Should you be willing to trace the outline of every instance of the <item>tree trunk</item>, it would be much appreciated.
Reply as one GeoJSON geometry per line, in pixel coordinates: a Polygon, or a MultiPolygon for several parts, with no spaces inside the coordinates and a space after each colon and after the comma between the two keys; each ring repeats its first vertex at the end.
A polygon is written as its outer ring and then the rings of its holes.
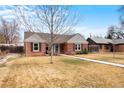
{"type": "Polygon", "coordinates": [[[51,51],[50,56],[51,56],[50,60],[50,64],[53,64],[53,44],[51,47],[51,51]]]}

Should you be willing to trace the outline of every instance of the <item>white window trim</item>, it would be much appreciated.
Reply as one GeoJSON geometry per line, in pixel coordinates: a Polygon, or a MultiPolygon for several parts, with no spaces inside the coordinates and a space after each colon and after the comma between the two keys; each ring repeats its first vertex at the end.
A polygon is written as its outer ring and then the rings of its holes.
{"type": "Polygon", "coordinates": [[[77,45],[77,50],[75,47],[75,51],[81,51],[81,45],[80,43],[76,43],[75,46],[77,45]],[[79,46],[80,48],[80,49],[78,48],[79,46]]]}
{"type": "Polygon", "coordinates": [[[33,52],[39,52],[39,42],[34,42],[33,45],[33,52]],[[38,50],[34,50],[34,44],[38,44],[38,50]]]}

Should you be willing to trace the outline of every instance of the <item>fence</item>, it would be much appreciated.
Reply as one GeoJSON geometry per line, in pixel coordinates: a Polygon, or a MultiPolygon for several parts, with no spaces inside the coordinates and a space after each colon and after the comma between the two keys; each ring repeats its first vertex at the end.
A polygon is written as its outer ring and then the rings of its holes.
{"type": "Polygon", "coordinates": [[[0,46],[0,50],[1,52],[5,52],[6,51],[8,53],[24,53],[24,47],[22,46],[0,46]]]}
{"type": "Polygon", "coordinates": [[[99,46],[97,45],[89,45],[89,52],[98,52],[99,50],[99,46]]]}

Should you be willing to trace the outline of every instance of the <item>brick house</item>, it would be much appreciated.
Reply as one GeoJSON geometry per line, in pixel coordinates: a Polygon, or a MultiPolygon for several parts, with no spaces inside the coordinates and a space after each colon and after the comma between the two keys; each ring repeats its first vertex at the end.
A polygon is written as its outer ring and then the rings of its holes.
{"type": "Polygon", "coordinates": [[[116,39],[118,40],[114,40],[115,46],[115,51],[118,52],[124,52],[124,39],[116,39]]]}
{"type": "Polygon", "coordinates": [[[92,52],[114,52],[112,51],[119,52],[124,52],[124,39],[116,39],[116,40],[101,38],[88,38],[87,40],[89,43],[89,51],[92,52]]]}
{"type": "MultiPolygon", "coordinates": [[[[84,38],[84,37],[77,33],[78,34],[68,35],[56,35],[56,37],[54,41],[53,49],[53,53],[56,54],[75,54],[76,51],[81,51],[85,49],[88,50],[88,43],[84,38]]],[[[48,44],[50,41],[50,34],[46,33],[30,32],[25,32],[24,35],[24,47],[26,56],[37,56],[44,55],[48,53],[48,44]]]]}

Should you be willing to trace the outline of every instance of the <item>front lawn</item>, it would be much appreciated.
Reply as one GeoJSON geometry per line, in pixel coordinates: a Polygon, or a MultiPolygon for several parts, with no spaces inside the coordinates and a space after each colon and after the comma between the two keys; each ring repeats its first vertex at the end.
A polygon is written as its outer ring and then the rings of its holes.
{"type": "Polygon", "coordinates": [[[14,59],[8,62],[5,66],[1,67],[0,68],[0,87],[42,87],[124,87],[124,69],[122,68],[111,66],[100,64],[89,62],[84,61],[70,58],[59,56],[54,56],[53,61],[54,59],[54,63],[52,64],[47,63],[49,62],[50,57],[44,56],[40,57],[25,57],[14,59]]]}
{"type": "Polygon", "coordinates": [[[90,54],[76,55],[75,56],[88,58],[98,60],[112,62],[117,63],[124,64],[124,53],[113,53],[115,54],[111,53],[88,53],[90,54]]]}
{"type": "Polygon", "coordinates": [[[71,59],[67,58],[69,59],[65,58],[61,60],[62,62],[74,65],[88,65],[92,63],[85,61],[84,61],[77,59],[71,59]]]}

